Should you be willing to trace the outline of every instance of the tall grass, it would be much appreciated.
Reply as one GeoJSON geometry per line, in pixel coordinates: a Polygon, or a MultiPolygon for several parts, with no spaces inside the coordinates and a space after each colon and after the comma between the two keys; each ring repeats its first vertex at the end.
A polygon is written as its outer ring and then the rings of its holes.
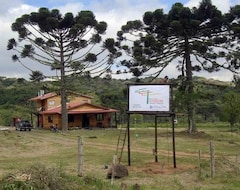
{"type": "MultiPolygon", "coordinates": [[[[42,130],[34,130],[30,132],[16,131],[11,129],[7,131],[0,131],[0,163],[1,187],[7,189],[19,187],[30,188],[41,188],[29,181],[20,182],[14,179],[9,180],[8,176],[18,176],[18,174],[27,174],[32,173],[32,179],[48,176],[42,185],[57,186],[57,181],[62,184],[60,188],[67,184],[73,189],[120,189],[122,183],[128,185],[128,190],[132,189],[135,184],[140,184],[141,190],[182,189],[190,190],[195,189],[207,190],[210,189],[229,189],[236,190],[240,188],[239,178],[240,172],[240,153],[239,149],[240,141],[240,134],[235,131],[230,131],[227,125],[220,123],[215,125],[211,123],[198,125],[198,132],[193,134],[188,134],[184,125],[177,123],[175,132],[177,168],[173,168],[172,135],[171,125],[168,123],[162,123],[158,125],[158,162],[155,164],[155,155],[153,155],[153,151],[155,144],[155,132],[154,127],[131,127],[130,132],[131,166],[128,166],[128,161],[127,142],[123,153],[122,164],[126,165],[129,171],[129,176],[121,179],[115,179],[112,187],[110,181],[106,179],[107,171],[106,167],[111,168],[113,155],[115,154],[117,141],[119,133],[119,129],[95,130],[75,130],[64,133],[54,133],[50,131],[42,130]],[[77,150],[78,150],[77,140],[80,135],[83,139],[84,167],[83,169],[84,175],[82,179],[77,176],[78,166],[77,150]],[[210,161],[209,144],[210,140],[214,143],[216,170],[216,175],[212,179],[210,175],[210,161]],[[201,159],[199,164],[198,151],[201,150],[201,159]],[[199,165],[201,165],[201,174],[200,171],[199,165]]],[[[36,183],[42,183],[41,180],[36,183]]]]}

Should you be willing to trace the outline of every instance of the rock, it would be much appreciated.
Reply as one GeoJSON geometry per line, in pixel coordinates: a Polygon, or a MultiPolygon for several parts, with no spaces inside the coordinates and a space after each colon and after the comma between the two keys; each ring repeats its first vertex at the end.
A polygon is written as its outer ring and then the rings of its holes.
{"type": "Polygon", "coordinates": [[[108,169],[108,165],[105,164],[103,167],[103,169],[108,169]]]}
{"type": "MultiPolygon", "coordinates": [[[[116,164],[114,167],[114,178],[120,178],[128,176],[128,170],[126,166],[120,164],[116,164]]],[[[107,178],[110,179],[111,179],[112,175],[112,167],[108,170],[107,174],[107,178]]]]}
{"type": "Polygon", "coordinates": [[[135,184],[133,187],[133,190],[140,190],[140,185],[139,184],[135,184]]]}
{"type": "Polygon", "coordinates": [[[127,184],[123,183],[121,183],[121,190],[127,190],[127,184]]]}

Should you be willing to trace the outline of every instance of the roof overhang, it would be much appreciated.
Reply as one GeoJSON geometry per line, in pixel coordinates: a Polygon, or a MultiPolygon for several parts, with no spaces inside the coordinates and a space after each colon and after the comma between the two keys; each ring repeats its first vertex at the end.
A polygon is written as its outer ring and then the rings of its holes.
{"type": "MultiPolygon", "coordinates": [[[[115,109],[92,109],[90,110],[68,110],[68,114],[76,114],[74,115],[81,114],[93,114],[108,113],[115,113],[119,111],[115,109]]],[[[59,109],[51,109],[53,110],[48,110],[38,113],[41,114],[60,114],[61,116],[61,110],[59,109]]]]}

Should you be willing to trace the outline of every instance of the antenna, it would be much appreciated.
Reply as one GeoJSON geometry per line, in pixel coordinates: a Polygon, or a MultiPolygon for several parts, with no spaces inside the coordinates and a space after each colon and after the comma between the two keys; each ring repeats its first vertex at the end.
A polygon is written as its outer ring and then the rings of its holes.
{"type": "Polygon", "coordinates": [[[41,90],[38,92],[38,96],[40,96],[44,95],[44,90],[41,90]]]}

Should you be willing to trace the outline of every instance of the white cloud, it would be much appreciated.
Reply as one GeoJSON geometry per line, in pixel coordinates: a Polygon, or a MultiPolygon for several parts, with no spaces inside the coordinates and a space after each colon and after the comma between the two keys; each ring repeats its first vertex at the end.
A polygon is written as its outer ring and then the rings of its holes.
{"type": "MultiPolygon", "coordinates": [[[[174,2],[170,0],[167,5],[161,2],[166,2],[168,1],[154,0],[90,0],[86,1],[86,0],[76,2],[76,0],[71,0],[65,1],[57,0],[50,0],[45,2],[44,6],[48,6],[47,2],[52,3],[48,5],[53,5],[54,1],[57,2],[53,8],[59,9],[63,14],[67,12],[71,12],[75,14],[81,10],[92,10],[98,21],[106,21],[108,24],[108,31],[107,33],[108,37],[115,37],[117,32],[123,24],[130,20],[142,19],[144,12],[149,11],[153,11],[159,8],[163,8],[165,12],[169,10],[174,2]]],[[[0,5],[0,31],[1,37],[0,50],[1,54],[0,63],[0,76],[13,77],[17,76],[20,77],[22,76],[28,78],[30,72],[26,70],[20,65],[12,62],[11,57],[12,52],[7,51],[6,48],[8,39],[16,36],[16,34],[11,31],[11,25],[17,17],[30,12],[35,11],[40,7],[31,6],[27,4],[27,0],[24,0],[26,3],[22,3],[23,0],[15,0],[13,1],[6,1],[0,5]]],[[[212,3],[218,7],[221,11],[226,12],[228,11],[230,6],[240,3],[240,0],[212,0],[212,3]]],[[[232,80],[232,74],[225,71],[209,74],[205,73],[197,74],[198,75],[203,75],[212,78],[223,80],[232,80]]],[[[179,73],[173,64],[168,66],[162,74],[162,76],[168,75],[170,78],[179,76],[179,73]]],[[[191,7],[199,5],[200,0],[190,0],[184,5],[191,7]]],[[[33,66],[37,68],[37,64],[33,66]]],[[[30,61],[28,64],[32,64],[30,61]]],[[[130,77],[129,75],[126,77],[130,77]]]]}
{"type": "MultiPolygon", "coordinates": [[[[228,12],[230,8],[230,6],[234,3],[230,0],[212,0],[212,4],[214,5],[220,10],[224,13],[228,12]]],[[[194,7],[198,7],[201,1],[202,0],[191,0],[189,1],[184,5],[191,8],[194,7]]]]}
{"type": "Polygon", "coordinates": [[[59,9],[62,14],[64,14],[68,12],[70,12],[74,14],[75,15],[80,11],[78,10],[82,10],[84,9],[84,5],[81,3],[69,3],[63,6],[55,7],[58,9],[59,9]]]}

